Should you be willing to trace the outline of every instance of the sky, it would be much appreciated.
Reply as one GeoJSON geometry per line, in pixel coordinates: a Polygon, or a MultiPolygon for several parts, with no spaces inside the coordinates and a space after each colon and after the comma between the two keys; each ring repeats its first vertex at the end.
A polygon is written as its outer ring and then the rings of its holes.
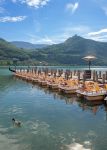
{"type": "Polygon", "coordinates": [[[98,41],[107,42],[107,0],[0,0],[0,37],[3,38],[8,41],[23,41],[30,42],[36,44],[55,44],[63,42],[76,34],[83,37],[88,39],[92,39],[98,41]]]}

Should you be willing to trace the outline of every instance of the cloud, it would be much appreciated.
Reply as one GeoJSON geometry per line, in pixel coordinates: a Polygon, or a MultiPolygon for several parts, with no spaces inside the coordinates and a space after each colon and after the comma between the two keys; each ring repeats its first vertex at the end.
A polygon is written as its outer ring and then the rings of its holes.
{"type": "Polygon", "coordinates": [[[102,29],[98,31],[94,32],[90,32],[87,34],[87,38],[92,39],[97,41],[106,42],[107,42],[107,28],[103,28],[105,29],[102,29]]]}
{"type": "Polygon", "coordinates": [[[82,35],[83,33],[83,35],[88,32],[90,31],[90,27],[82,25],[78,25],[80,26],[73,26],[67,27],[63,29],[64,31],[63,32],[68,36],[76,34],[82,35]]]}
{"type": "Polygon", "coordinates": [[[60,31],[59,31],[55,34],[50,36],[46,35],[41,37],[40,36],[36,36],[33,34],[28,34],[27,36],[29,37],[29,41],[32,43],[41,44],[55,44],[64,42],[64,41],[70,37],[71,37],[76,34],[81,36],[81,35],[83,36],[88,33],[90,32],[90,28],[88,26],[84,26],[80,25],[82,26],[70,26],[60,29],[60,31]]]}
{"type": "Polygon", "coordinates": [[[30,36],[30,41],[31,43],[42,44],[51,44],[49,45],[53,44],[57,44],[51,39],[53,38],[49,37],[46,35],[43,37],[36,36],[32,34],[28,34],[29,38],[30,36]]]}
{"type": "Polygon", "coordinates": [[[47,3],[51,0],[11,0],[14,2],[22,2],[20,3],[25,4],[31,7],[37,8],[47,5],[47,3]]]}
{"type": "Polygon", "coordinates": [[[93,2],[94,2],[98,5],[100,9],[102,9],[106,16],[107,14],[107,0],[93,0],[93,2]]]}
{"type": "Polygon", "coordinates": [[[66,10],[70,11],[71,13],[72,11],[72,14],[78,9],[79,5],[79,3],[77,2],[73,4],[72,3],[68,3],[66,6],[66,10]]]}
{"type": "Polygon", "coordinates": [[[96,32],[92,32],[92,29],[88,26],[81,25],[79,26],[70,26],[60,29],[61,30],[55,33],[57,34],[51,35],[52,36],[47,35],[40,37],[41,36],[36,36],[33,34],[29,34],[27,35],[29,40],[31,43],[40,44],[56,44],[61,43],[68,39],[70,37],[74,36],[76,34],[80,36],[85,38],[94,40],[96,41],[107,42],[107,31],[106,27],[105,29],[102,29],[96,32]]]}
{"type": "Polygon", "coordinates": [[[87,35],[86,38],[91,39],[97,41],[103,42],[107,42],[107,35],[101,35],[91,36],[87,35]]]}
{"type": "Polygon", "coordinates": [[[103,33],[107,33],[107,28],[103,29],[102,29],[96,32],[91,32],[87,34],[89,35],[98,35],[103,33]]]}
{"type": "Polygon", "coordinates": [[[91,31],[90,27],[82,25],[76,26],[71,26],[73,25],[66,27],[62,29],[61,33],[60,33],[55,37],[53,38],[56,40],[56,44],[58,42],[59,43],[64,41],[70,37],[74,36],[76,34],[80,36],[85,37],[85,35],[91,31]]]}
{"type": "Polygon", "coordinates": [[[25,20],[27,16],[17,16],[15,17],[8,16],[4,17],[0,17],[0,22],[19,22],[25,20]]]}

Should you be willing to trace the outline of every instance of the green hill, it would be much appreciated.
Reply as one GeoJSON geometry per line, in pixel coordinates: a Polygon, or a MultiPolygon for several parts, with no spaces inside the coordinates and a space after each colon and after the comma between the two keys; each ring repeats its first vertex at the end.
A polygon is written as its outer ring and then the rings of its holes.
{"type": "Polygon", "coordinates": [[[68,39],[63,43],[59,44],[54,44],[56,45],[49,46],[41,50],[41,51],[31,53],[33,54],[32,57],[37,59],[37,60],[41,61],[43,60],[48,62],[48,63],[52,62],[51,63],[67,64],[73,64],[78,65],[86,63],[81,58],[85,56],[86,55],[90,55],[88,54],[94,55],[98,58],[95,62],[95,64],[102,65],[103,65],[107,64],[107,59],[106,61],[107,53],[107,43],[94,41],[95,40],[85,39],[79,36],[76,35],[68,39]]]}
{"type": "Polygon", "coordinates": [[[36,49],[36,51],[27,52],[26,49],[21,49],[14,46],[10,43],[4,40],[5,39],[0,39],[0,61],[9,61],[14,59],[14,58],[19,60],[20,63],[18,63],[23,65],[35,64],[40,64],[40,62],[43,62],[43,64],[64,65],[80,65],[85,64],[87,63],[83,60],[81,58],[89,54],[94,55],[98,58],[97,60],[93,62],[93,64],[98,65],[107,65],[107,43],[105,42],[99,42],[92,40],[83,38],[79,36],[75,35],[76,36],[71,37],[64,42],[59,44],[55,44],[41,49],[36,49]]]}
{"type": "Polygon", "coordinates": [[[29,55],[25,52],[18,48],[17,48],[8,42],[3,39],[0,39],[0,59],[7,59],[12,58],[16,58],[21,60],[22,58],[22,60],[25,59],[29,58],[29,55]]]}
{"type": "Polygon", "coordinates": [[[21,61],[25,60],[29,58],[29,54],[24,51],[25,50],[22,51],[21,49],[17,48],[13,45],[1,38],[0,39],[0,63],[1,65],[5,65],[6,63],[6,65],[12,62],[13,59],[17,59],[21,61]]]}

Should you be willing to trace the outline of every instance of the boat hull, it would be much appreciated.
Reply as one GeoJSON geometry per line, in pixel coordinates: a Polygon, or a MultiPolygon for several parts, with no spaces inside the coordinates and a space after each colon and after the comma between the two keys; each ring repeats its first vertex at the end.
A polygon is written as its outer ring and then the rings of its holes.
{"type": "Polygon", "coordinates": [[[41,86],[47,86],[47,82],[46,81],[42,81],[41,84],[41,86]]]}
{"type": "Polygon", "coordinates": [[[85,99],[93,101],[100,100],[98,101],[104,100],[104,95],[93,96],[89,96],[85,95],[85,97],[84,95],[85,99]]]}
{"type": "Polygon", "coordinates": [[[66,94],[75,94],[76,93],[76,89],[72,89],[68,90],[69,89],[63,89],[63,92],[66,94]]]}
{"type": "Polygon", "coordinates": [[[52,90],[58,90],[59,89],[58,84],[52,84],[51,87],[52,90]]]}
{"type": "Polygon", "coordinates": [[[63,86],[59,86],[59,91],[64,93],[67,94],[75,94],[77,89],[73,88],[75,89],[71,88],[68,88],[63,86]]]}

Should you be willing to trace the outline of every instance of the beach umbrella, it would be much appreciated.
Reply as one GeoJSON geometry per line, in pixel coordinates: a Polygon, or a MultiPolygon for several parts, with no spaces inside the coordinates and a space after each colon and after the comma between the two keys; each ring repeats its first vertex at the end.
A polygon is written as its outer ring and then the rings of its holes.
{"type": "Polygon", "coordinates": [[[90,71],[91,62],[96,59],[96,57],[92,55],[89,55],[84,57],[81,59],[85,59],[83,60],[88,61],[89,69],[90,71]]]}

